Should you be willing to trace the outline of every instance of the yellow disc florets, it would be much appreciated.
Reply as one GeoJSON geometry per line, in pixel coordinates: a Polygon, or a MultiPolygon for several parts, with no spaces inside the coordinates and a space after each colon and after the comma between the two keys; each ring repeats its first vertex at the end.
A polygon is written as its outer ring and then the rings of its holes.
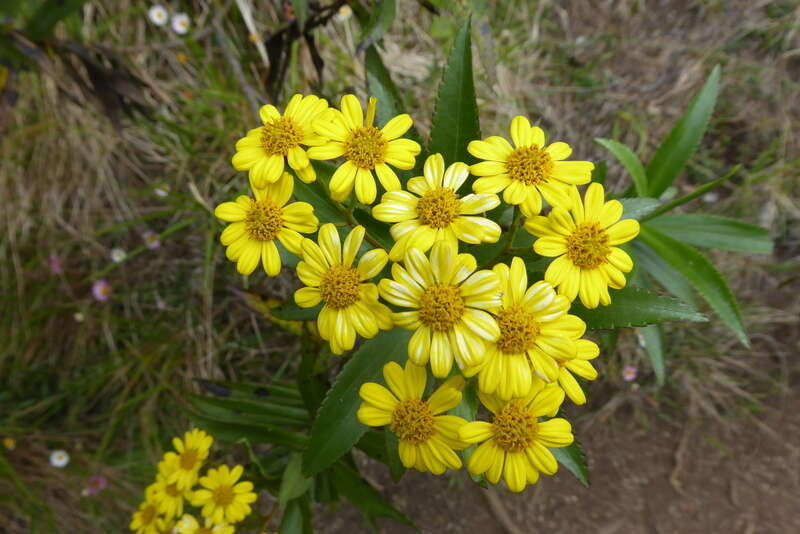
{"type": "Polygon", "coordinates": [[[270,155],[277,155],[286,156],[289,150],[299,145],[303,139],[304,133],[300,126],[290,117],[280,117],[275,119],[261,128],[261,143],[266,153],[270,155]]]}
{"type": "Polygon", "coordinates": [[[426,193],[417,203],[417,212],[420,223],[437,229],[446,228],[458,217],[460,204],[458,195],[456,195],[453,189],[440,187],[426,193]]]}
{"type": "Polygon", "coordinates": [[[528,185],[535,185],[546,181],[552,176],[553,168],[553,160],[547,152],[536,147],[529,146],[515,149],[507,158],[506,163],[507,172],[510,178],[528,185]]]}
{"type": "Polygon", "coordinates": [[[461,319],[465,308],[463,298],[459,287],[447,285],[435,285],[426,289],[420,300],[419,313],[421,322],[436,331],[449,331],[457,321],[461,319]]]}
{"type": "Polygon", "coordinates": [[[504,406],[494,417],[493,426],[495,441],[499,447],[508,452],[519,452],[525,450],[535,439],[538,427],[537,419],[529,411],[522,401],[512,401],[504,406]]]}
{"type": "Polygon", "coordinates": [[[214,489],[212,495],[212,499],[216,506],[221,507],[225,507],[231,504],[234,500],[235,495],[232,487],[226,484],[222,484],[214,489]]]}
{"type": "Polygon", "coordinates": [[[194,470],[199,460],[199,454],[197,450],[193,448],[187,448],[179,455],[179,464],[181,469],[188,471],[194,470]]]}
{"type": "Polygon", "coordinates": [[[434,417],[427,403],[419,399],[409,399],[401,402],[396,406],[391,415],[390,429],[402,440],[414,443],[421,443],[429,439],[433,432],[434,417]]]}
{"type": "Polygon", "coordinates": [[[609,237],[598,222],[585,222],[578,225],[576,231],[566,238],[567,244],[567,256],[573,264],[583,269],[592,269],[596,268],[603,263],[610,252],[609,237]]]}
{"type": "Polygon", "coordinates": [[[172,483],[174,484],[170,484],[166,485],[165,489],[165,493],[171,497],[174,498],[178,498],[176,497],[182,496],[182,492],[178,489],[177,484],[172,483]]]}
{"type": "Polygon", "coordinates": [[[348,307],[358,301],[360,293],[360,275],[356,268],[339,265],[334,265],[326,271],[322,278],[319,288],[321,293],[321,297],[330,308],[335,309],[340,309],[348,307]]]}
{"type": "Polygon", "coordinates": [[[500,331],[500,336],[497,342],[497,346],[504,354],[520,354],[532,348],[539,333],[539,325],[532,313],[523,309],[517,307],[502,310],[497,317],[497,321],[500,331]]]}
{"type": "Polygon", "coordinates": [[[385,159],[388,143],[379,129],[373,126],[365,126],[354,129],[347,138],[344,144],[344,156],[360,169],[374,169],[376,165],[383,163],[385,159]]]}
{"type": "Polygon", "coordinates": [[[252,239],[260,241],[269,241],[275,239],[283,226],[282,214],[282,210],[270,200],[265,198],[257,201],[252,201],[247,213],[245,220],[245,227],[247,232],[252,239]]]}
{"type": "Polygon", "coordinates": [[[149,504],[141,510],[140,518],[143,525],[148,525],[152,523],[156,518],[158,511],[154,504],[149,504]]]}

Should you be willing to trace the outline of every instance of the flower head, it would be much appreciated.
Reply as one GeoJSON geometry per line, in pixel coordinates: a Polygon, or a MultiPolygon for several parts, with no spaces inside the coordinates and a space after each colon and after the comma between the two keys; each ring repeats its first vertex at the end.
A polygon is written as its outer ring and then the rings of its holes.
{"type": "Polygon", "coordinates": [[[5,449],[10,451],[15,449],[16,447],[16,440],[10,437],[6,437],[2,439],[2,444],[5,449]]]}
{"type": "Polygon", "coordinates": [[[308,155],[311,159],[326,160],[344,157],[346,161],[334,172],[330,182],[330,190],[333,200],[344,201],[355,188],[356,196],[360,203],[373,204],[377,194],[373,171],[386,191],[400,191],[400,181],[389,165],[406,170],[414,168],[416,154],[420,154],[421,148],[417,142],[399,138],[411,128],[413,121],[407,113],[391,118],[381,130],[374,125],[377,103],[377,99],[370,97],[365,118],[359,100],[353,95],[343,95],[340,104],[341,110],[331,109],[315,121],[314,128],[320,134],[331,139],[323,145],[310,149],[308,155]]]}
{"type": "Polygon", "coordinates": [[[240,196],[233,202],[226,202],[216,207],[215,214],[218,218],[230,223],[223,232],[220,239],[223,245],[227,246],[226,254],[229,259],[237,262],[237,269],[241,274],[250,275],[261,262],[268,276],[276,276],[281,271],[281,259],[275,242],[276,238],[288,251],[300,255],[303,238],[299,232],[312,233],[316,231],[319,223],[313,212],[314,207],[304,201],[287,204],[292,194],[294,182],[292,176],[285,172],[277,182],[269,183],[262,189],[254,188],[254,197],[240,196]]]}
{"type": "Polygon", "coordinates": [[[186,432],[182,440],[177,437],[173,438],[173,445],[177,452],[169,452],[164,455],[164,467],[168,467],[171,462],[177,462],[177,469],[171,470],[167,478],[168,483],[176,483],[179,489],[189,489],[197,481],[198,473],[209,453],[213,438],[202,430],[195,429],[186,432]]]}
{"type": "Polygon", "coordinates": [[[383,298],[394,305],[414,309],[393,314],[395,323],[404,328],[415,331],[408,344],[408,357],[415,364],[424,366],[430,361],[433,375],[442,379],[450,373],[454,357],[461,369],[471,368],[481,364],[485,355],[485,343],[497,341],[500,333],[496,320],[486,310],[497,308],[500,302],[500,280],[495,272],[488,270],[476,271],[476,259],[471,254],[457,254],[456,245],[449,241],[439,241],[433,246],[428,259],[418,248],[408,248],[402,265],[395,263],[392,267],[392,279],[381,279],[380,290],[383,298]]]}
{"type": "Polygon", "coordinates": [[[558,292],[572,301],[578,296],[586,308],[596,308],[599,304],[607,305],[611,302],[608,288],[620,289],[626,285],[624,273],[632,271],[633,263],[629,255],[617,246],[635,238],[639,232],[639,222],[632,219],[620,220],[623,213],[623,205],[615,199],[604,203],[604,186],[593,182],[587,189],[582,201],[576,188],[570,190],[571,204],[568,209],[555,206],[547,217],[535,216],[526,220],[525,229],[540,238],[534,242],[534,251],[543,256],[556,257],[547,268],[544,278],[558,288],[558,292]]]}
{"type": "Polygon", "coordinates": [[[84,489],[82,492],[83,495],[95,495],[99,493],[107,487],[107,480],[104,476],[100,475],[92,475],[88,480],[84,489]]]}
{"type": "Polygon", "coordinates": [[[174,32],[180,35],[186,34],[189,29],[191,21],[189,16],[185,13],[180,12],[174,15],[172,18],[171,26],[174,32]]]}
{"type": "Polygon", "coordinates": [[[382,329],[390,329],[392,325],[391,312],[386,306],[378,301],[378,290],[376,285],[368,281],[379,273],[388,261],[387,253],[381,249],[373,249],[363,254],[357,264],[353,266],[366,231],[361,225],[352,229],[342,245],[338,232],[333,224],[327,223],[320,228],[318,238],[319,244],[309,239],[304,240],[302,246],[302,260],[296,268],[300,279],[307,287],[299,289],[294,295],[295,301],[301,307],[308,308],[324,303],[317,320],[320,336],[330,342],[332,352],[339,354],[352,348],[357,334],[365,338],[372,338],[382,329]]]}
{"type": "Polygon", "coordinates": [[[70,458],[69,454],[63,450],[55,450],[51,452],[49,459],[52,466],[57,468],[61,468],[65,467],[69,464],[70,458]]]}
{"type": "Polygon", "coordinates": [[[316,173],[303,146],[318,146],[326,142],[325,138],[315,134],[313,126],[315,120],[328,109],[328,102],[313,95],[295,94],[290,100],[282,116],[274,105],[262,106],[259,113],[263,126],[252,129],[236,143],[236,153],[231,161],[235,169],[242,171],[247,170],[254,188],[262,188],[281,179],[286,163],[293,169],[304,182],[313,182],[316,178],[316,173]]]}
{"type": "Polygon", "coordinates": [[[454,450],[463,450],[469,445],[458,438],[459,429],[467,422],[463,418],[442,414],[454,408],[461,402],[464,379],[460,377],[453,377],[435,390],[428,400],[422,400],[427,376],[426,369],[407,361],[403,369],[395,362],[390,362],[383,366],[383,375],[389,389],[379,384],[370,382],[362,384],[358,393],[363,401],[357,413],[358,421],[370,426],[387,426],[399,439],[398,452],[404,467],[430,472],[437,475],[442,474],[447,469],[460,469],[462,462],[454,450]]]}
{"type": "Polygon", "coordinates": [[[480,400],[493,414],[492,422],[477,421],[468,423],[461,428],[458,437],[469,443],[482,443],[469,458],[467,469],[474,474],[483,474],[492,484],[497,484],[502,476],[510,491],[520,492],[529,484],[537,483],[540,473],[551,475],[557,471],[558,465],[554,456],[548,449],[569,446],[574,439],[569,422],[562,418],[554,418],[543,422],[538,419],[542,416],[554,416],[564,399],[564,392],[555,385],[544,386],[541,381],[536,381],[525,397],[504,401],[495,396],[479,393],[480,400]]]}
{"type": "Polygon", "coordinates": [[[180,517],[183,513],[184,505],[184,501],[189,501],[193,495],[190,487],[179,488],[177,482],[177,477],[172,477],[173,473],[177,473],[180,468],[180,458],[174,455],[164,459],[159,464],[159,469],[154,487],[154,499],[158,504],[159,513],[164,515],[165,519],[170,519],[174,517],[180,517]]]}
{"type": "Polygon", "coordinates": [[[185,514],[181,519],[177,521],[174,530],[175,534],[234,534],[234,526],[223,523],[219,524],[215,524],[210,518],[206,518],[203,527],[193,515],[185,514]]]}
{"type": "Polygon", "coordinates": [[[151,250],[155,250],[161,246],[161,243],[159,239],[159,235],[157,233],[150,231],[146,231],[141,235],[144,241],[147,248],[151,250]]]}
{"type": "Polygon", "coordinates": [[[408,183],[408,191],[393,191],[384,193],[381,202],[372,208],[373,217],[381,221],[395,223],[391,228],[391,233],[396,242],[389,253],[391,261],[401,261],[407,249],[413,246],[425,252],[437,241],[447,240],[457,244],[458,241],[474,244],[497,241],[501,234],[500,225],[486,218],[475,216],[499,205],[500,199],[495,194],[471,194],[461,198],[457,192],[469,175],[468,167],[459,161],[445,169],[444,160],[439,153],[428,157],[424,166],[424,176],[412,178],[408,183]]]}
{"type": "Polygon", "coordinates": [[[153,193],[157,196],[163,198],[167,197],[169,193],[169,189],[170,189],[168,185],[160,185],[162,186],[158,186],[153,189],[153,193]]]}
{"type": "Polygon", "coordinates": [[[155,485],[150,485],[145,492],[145,499],[139,506],[137,512],[134,513],[129,528],[137,534],[160,534],[167,531],[164,518],[159,515],[158,508],[158,503],[155,497],[155,485]]]}
{"type": "Polygon", "coordinates": [[[195,491],[191,501],[193,506],[202,507],[202,515],[210,520],[215,524],[239,522],[252,512],[250,504],[257,500],[257,496],[253,491],[253,484],[248,481],[237,482],[243,473],[243,467],[239,465],[230,470],[226,464],[217,469],[209,469],[206,475],[200,478],[199,483],[204,488],[195,491]]]}
{"type": "Polygon", "coordinates": [[[110,256],[111,260],[115,263],[120,263],[125,259],[127,255],[125,250],[118,247],[114,247],[110,252],[110,256]]]}
{"type": "Polygon", "coordinates": [[[169,19],[169,15],[166,9],[161,5],[157,4],[150,7],[148,11],[148,17],[151,22],[156,25],[161,26],[167,23],[169,19]]]}
{"type": "Polygon", "coordinates": [[[637,377],[638,371],[637,366],[628,365],[623,368],[622,373],[622,377],[624,381],[629,382],[635,381],[637,377]]]}
{"type": "Polygon", "coordinates": [[[112,288],[110,284],[107,280],[103,279],[99,279],[94,282],[92,286],[92,293],[95,299],[100,302],[104,302],[108,300],[112,292],[112,288]]]}
{"type": "Polygon", "coordinates": [[[567,143],[558,142],[545,146],[545,135],[542,129],[531,125],[527,118],[518,115],[511,121],[510,132],[515,148],[505,138],[493,136],[481,141],[471,141],[468,146],[469,153],[485,161],[470,166],[471,173],[480,177],[473,185],[473,190],[478,193],[498,193],[503,190],[503,200],[509,204],[520,205],[525,216],[534,216],[542,210],[542,195],[551,206],[569,207],[568,191],[571,186],[589,183],[594,165],[587,161],[562,161],[570,156],[572,150],[567,143]]]}

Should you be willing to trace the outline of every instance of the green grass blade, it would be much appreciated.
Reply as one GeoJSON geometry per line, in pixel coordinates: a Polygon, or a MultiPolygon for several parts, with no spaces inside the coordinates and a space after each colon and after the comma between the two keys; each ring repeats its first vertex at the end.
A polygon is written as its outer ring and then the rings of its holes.
{"type": "Polygon", "coordinates": [[[595,141],[610,151],[622,164],[631,176],[636,192],[639,197],[648,197],[648,187],[646,171],[638,156],[627,146],[612,139],[596,138],[595,141]]]}

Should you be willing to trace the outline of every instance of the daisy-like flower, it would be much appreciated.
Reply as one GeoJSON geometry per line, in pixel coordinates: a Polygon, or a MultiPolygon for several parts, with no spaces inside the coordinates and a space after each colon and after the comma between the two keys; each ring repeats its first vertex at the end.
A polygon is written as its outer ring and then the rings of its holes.
{"type": "Polygon", "coordinates": [[[525,216],[532,216],[540,213],[542,206],[542,196],[552,206],[569,207],[568,191],[571,185],[581,185],[589,182],[594,165],[587,161],[563,161],[571,155],[572,149],[565,142],[555,142],[545,147],[545,135],[542,129],[531,125],[527,118],[518,115],[511,121],[510,132],[515,148],[504,137],[492,136],[482,141],[471,141],[468,146],[469,153],[483,161],[471,166],[470,172],[480,178],[473,183],[473,190],[477,193],[498,193],[503,190],[503,200],[509,204],[520,205],[525,216]]]}
{"type": "Polygon", "coordinates": [[[289,173],[284,173],[276,183],[268,183],[264,189],[253,188],[254,198],[242,195],[233,202],[221,203],[215,210],[215,216],[222,220],[230,223],[221,234],[221,243],[227,247],[226,256],[232,261],[236,261],[238,273],[249,276],[261,262],[267,275],[276,276],[281,271],[281,259],[275,242],[276,238],[288,251],[300,255],[303,236],[298,232],[311,233],[316,232],[319,222],[310,203],[302,202],[287,203],[292,194],[294,181],[289,173]]]}
{"type": "Polygon", "coordinates": [[[8,437],[4,437],[2,441],[3,446],[5,449],[10,451],[15,449],[16,447],[16,440],[12,438],[8,437]]]}
{"type": "Polygon", "coordinates": [[[457,244],[458,240],[473,244],[497,242],[501,234],[500,225],[486,218],[474,216],[492,209],[501,203],[495,194],[472,194],[460,198],[457,192],[469,175],[468,167],[464,163],[456,162],[445,169],[444,159],[439,153],[428,157],[424,166],[424,176],[412,178],[408,183],[408,191],[393,191],[385,193],[380,202],[372,210],[373,217],[381,221],[395,223],[390,231],[396,242],[388,255],[392,261],[401,261],[408,247],[414,247],[426,252],[436,241],[447,240],[457,244]]]}
{"type": "Polygon", "coordinates": [[[301,180],[307,183],[312,182],[316,179],[316,174],[307,154],[301,145],[316,146],[324,144],[326,139],[316,134],[313,125],[315,120],[328,109],[328,102],[313,95],[295,94],[290,100],[282,116],[275,106],[271,105],[262,106],[259,113],[264,126],[252,129],[236,143],[236,153],[231,160],[234,168],[241,171],[248,170],[252,184],[257,188],[263,188],[268,184],[278,181],[282,176],[286,163],[296,171],[301,180]]]}
{"type": "Polygon", "coordinates": [[[157,196],[161,198],[164,198],[168,196],[169,192],[170,189],[168,185],[160,185],[162,186],[158,186],[153,189],[153,193],[157,196]]]}
{"type": "Polygon", "coordinates": [[[478,374],[479,389],[488,394],[495,394],[505,400],[526,395],[530,390],[534,374],[549,382],[559,378],[559,365],[575,358],[577,351],[576,340],[585,333],[586,325],[580,318],[567,313],[570,304],[567,298],[557,294],[551,284],[541,281],[528,287],[527,271],[523,259],[514,256],[510,267],[504,264],[497,264],[493,269],[501,280],[502,303],[493,312],[497,319],[500,335],[496,342],[487,344],[486,361],[476,368],[465,370],[467,376],[478,374]]]}
{"type": "Polygon", "coordinates": [[[64,468],[69,464],[70,458],[69,454],[63,450],[56,450],[51,452],[49,459],[50,463],[53,467],[60,468],[64,468]]]}
{"type": "Polygon", "coordinates": [[[174,530],[175,534],[234,534],[234,526],[225,524],[214,524],[210,519],[206,518],[203,527],[193,515],[185,514],[176,524],[174,530]]]}
{"type": "Polygon", "coordinates": [[[193,506],[202,507],[201,515],[211,520],[213,524],[234,523],[240,521],[250,514],[252,510],[250,504],[257,500],[257,496],[253,491],[253,484],[248,481],[237,482],[243,473],[243,467],[239,465],[230,470],[226,464],[217,469],[209,469],[206,475],[200,478],[199,483],[204,488],[195,491],[191,501],[193,506]]]}
{"type": "Polygon", "coordinates": [[[198,473],[209,453],[213,440],[211,436],[199,429],[195,429],[186,432],[182,440],[177,437],[173,438],[173,445],[177,453],[169,452],[164,455],[164,462],[177,462],[177,469],[171,472],[167,478],[169,483],[176,483],[178,488],[189,489],[194,485],[198,477],[198,473]]]}
{"type": "Polygon", "coordinates": [[[461,402],[464,379],[458,376],[451,378],[434,391],[428,400],[421,400],[426,384],[427,373],[425,368],[406,360],[405,369],[395,362],[388,362],[383,368],[383,375],[389,389],[377,383],[367,382],[360,387],[359,394],[363,401],[357,413],[360,423],[374,427],[388,425],[390,430],[399,438],[398,450],[401,461],[406,468],[414,468],[422,472],[428,471],[436,475],[443,474],[446,469],[459,469],[463,463],[454,450],[463,450],[469,445],[459,439],[459,429],[467,422],[460,417],[443,414],[457,406],[461,402]]]}
{"type": "Polygon", "coordinates": [[[192,497],[192,493],[191,488],[187,487],[180,489],[175,481],[171,482],[172,474],[179,470],[179,458],[176,456],[172,456],[168,459],[163,459],[159,464],[159,468],[155,484],[154,499],[158,505],[159,513],[164,515],[165,519],[169,519],[182,516],[184,507],[184,501],[190,501],[192,497]]]}
{"type": "Polygon", "coordinates": [[[297,274],[306,287],[300,289],[294,294],[295,302],[301,307],[308,308],[324,303],[317,320],[318,329],[321,337],[330,342],[331,350],[338,355],[353,348],[357,334],[365,338],[373,338],[381,329],[387,330],[392,327],[391,310],[378,301],[378,287],[373,283],[366,282],[381,272],[388,260],[388,254],[382,249],[373,249],[363,254],[357,265],[352,266],[364,238],[365,230],[361,225],[352,229],[342,245],[336,227],[329,222],[320,228],[318,236],[319,245],[310,239],[304,239],[302,247],[302,260],[297,266],[297,274]]]}
{"type": "Polygon", "coordinates": [[[157,4],[150,7],[148,11],[148,17],[151,22],[156,25],[161,26],[165,25],[169,19],[169,15],[166,9],[161,5],[157,4]]]}
{"type": "Polygon", "coordinates": [[[621,375],[624,381],[628,382],[635,381],[637,377],[638,371],[637,366],[628,365],[623,368],[621,375]]]}
{"type": "Polygon", "coordinates": [[[408,344],[408,357],[414,364],[425,366],[429,360],[434,377],[443,378],[450,373],[454,357],[461,370],[479,366],[485,357],[485,344],[498,340],[500,332],[495,318],[486,312],[500,305],[500,279],[495,272],[488,270],[476,271],[476,259],[471,254],[457,254],[456,245],[449,241],[440,241],[433,245],[429,259],[418,248],[411,248],[405,253],[404,266],[396,263],[392,266],[392,279],[381,279],[379,287],[383,298],[394,305],[416,309],[392,314],[396,325],[415,331],[408,344]]]}
{"type": "Polygon", "coordinates": [[[171,26],[172,28],[177,34],[182,35],[187,33],[189,29],[191,21],[189,16],[185,13],[177,13],[172,17],[171,26]]]}
{"type": "Polygon", "coordinates": [[[124,249],[118,247],[114,247],[110,252],[110,256],[111,260],[115,263],[120,263],[125,259],[127,255],[124,249]]]}
{"type": "Polygon", "coordinates": [[[91,496],[95,495],[99,493],[107,487],[107,480],[104,476],[100,475],[94,475],[89,478],[85,487],[83,491],[82,490],[82,495],[87,496],[91,496]]]}
{"type": "Polygon", "coordinates": [[[158,249],[161,245],[158,234],[154,232],[150,231],[146,231],[141,235],[144,241],[147,248],[151,250],[158,249]]]}
{"type": "Polygon", "coordinates": [[[611,302],[608,288],[621,289],[627,284],[623,273],[630,272],[633,266],[632,260],[626,252],[616,246],[634,239],[639,234],[639,222],[632,219],[620,220],[623,213],[623,206],[617,199],[605,202],[603,185],[593,182],[587,189],[582,202],[576,187],[570,190],[571,203],[568,209],[555,206],[547,217],[535,216],[526,220],[525,229],[539,238],[534,243],[534,251],[543,256],[556,258],[547,268],[544,278],[558,288],[558,292],[572,301],[578,296],[586,308],[596,308],[599,304],[607,305],[611,302]]]}
{"type": "Polygon", "coordinates": [[[108,300],[112,292],[112,288],[110,284],[107,280],[103,279],[99,279],[94,282],[92,286],[92,292],[93,296],[96,300],[100,302],[104,302],[108,300]]]}
{"type": "Polygon", "coordinates": [[[349,94],[342,97],[340,103],[341,111],[333,109],[315,121],[314,129],[331,140],[321,146],[311,148],[308,153],[310,159],[327,160],[343,157],[347,160],[334,173],[330,182],[331,197],[339,202],[345,200],[355,188],[357,200],[364,204],[373,204],[377,194],[373,171],[386,191],[400,191],[400,181],[389,165],[405,170],[412,169],[421,148],[417,142],[400,138],[413,126],[412,118],[407,114],[398,115],[390,120],[380,129],[373,125],[375,119],[377,100],[370,96],[365,117],[360,103],[354,95],[349,94]]]}
{"type": "Polygon", "coordinates": [[[569,446],[574,439],[569,422],[561,417],[541,422],[538,417],[555,415],[564,398],[564,392],[554,384],[547,386],[537,380],[526,397],[503,401],[496,396],[479,393],[480,400],[493,414],[492,422],[477,421],[468,423],[461,428],[458,437],[469,443],[482,443],[471,455],[467,464],[469,472],[477,475],[484,474],[491,483],[497,484],[502,477],[511,491],[520,492],[529,484],[537,483],[540,473],[551,475],[557,471],[558,463],[548,448],[557,448],[569,446]]]}
{"type": "Polygon", "coordinates": [[[158,510],[158,504],[154,497],[155,485],[150,485],[145,492],[145,499],[139,506],[137,511],[133,514],[131,523],[129,525],[130,530],[138,534],[160,534],[167,531],[164,518],[159,515],[158,510]]]}

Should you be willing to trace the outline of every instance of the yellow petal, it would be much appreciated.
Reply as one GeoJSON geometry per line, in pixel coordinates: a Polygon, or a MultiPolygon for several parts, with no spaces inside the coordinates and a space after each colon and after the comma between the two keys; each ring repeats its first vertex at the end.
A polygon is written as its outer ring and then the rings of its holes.
{"type": "Polygon", "coordinates": [[[547,146],[545,150],[550,156],[554,161],[564,160],[570,156],[572,152],[572,150],[568,144],[563,142],[556,142],[547,146]]]}
{"type": "Polygon", "coordinates": [[[321,293],[319,289],[314,287],[305,287],[296,291],[294,295],[294,299],[298,306],[305,308],[309,308],[318,305],[321,301],[321,293]]]}
{"type": "Polygon", "coordinates": [[[246,210],[238,203],[234,202],[224,202],[216,207],[215,212],[215,216],[220,219],[227,222],[234,222],[243,221],[247,214],[246,210]]]}
{"type": "Polygon", "coordinates": [[[368,205],[373,203],[377,194],[376,184],[372,174],[369,170],[358,168],[355,179],[355,187],[356,195],[359,201],[360,202],[368,205]]]}
{"type": "Polygon", "coordinates": [[[367,280],[372,278],[378,274],[385,266],[388,261],[388,255],[384,249],[373,249],[364,254],[359,261],[358,268],[361,280],[367,280]]]}
{"type": "Polygon", "coordinates": [[[393,411],[399,402],[397,398],[386,388],[376,383],[370,382],[362,384],[359,390],[359,396],[365,401],[380,409],[388,411],[393,411]]]}
{"type": "Polygon", "coordinates": [[[567,249],[566,244],[566,240],[560,236],[544,236],[536,240],[534,244],[534,251],[538,254],[548,257],[556,257],[566,253],[567,249]]]}
{"type": "Polygon", "coordinates": [[[620,221],[606,229],[606,232],[610,237],[609,245],[618,245],[629,241],[635,238],[639,234],[640,226],[638,221],[631,219],[626,219],[621,221],[620,221]]]}
{"type": "Polygon", "coordinates": [[[340,102],[340,106],[346,125],[350,130],[364,126],[363,125],[363,111],[360,103],[355,96],[351,94],[347,94],[342,97],[340,102]]]}
{"type": "Polygon", "coordinates": [[[261,246],[261,261],[267,275],[271,277],[277,276],[281,270],[281,262],[280,255],[274,241],[269,241],[267,242],[263,242],[261,246]]]}
{"type": "Polygon", "coordinates": [[[381,130],[383,135],[386,140],[390,141],[402,136],[411,128],[413,121],[409,114],[401,114],[391,119],[381,130]]]}
{"type": "Polygon", "coordinates": [[[517,147],[530,146],[533,144],[533,137],[529,120],[523,116],[516,116],[512,121],[510,127],[510,134],[512,139],[517,147]]]}

